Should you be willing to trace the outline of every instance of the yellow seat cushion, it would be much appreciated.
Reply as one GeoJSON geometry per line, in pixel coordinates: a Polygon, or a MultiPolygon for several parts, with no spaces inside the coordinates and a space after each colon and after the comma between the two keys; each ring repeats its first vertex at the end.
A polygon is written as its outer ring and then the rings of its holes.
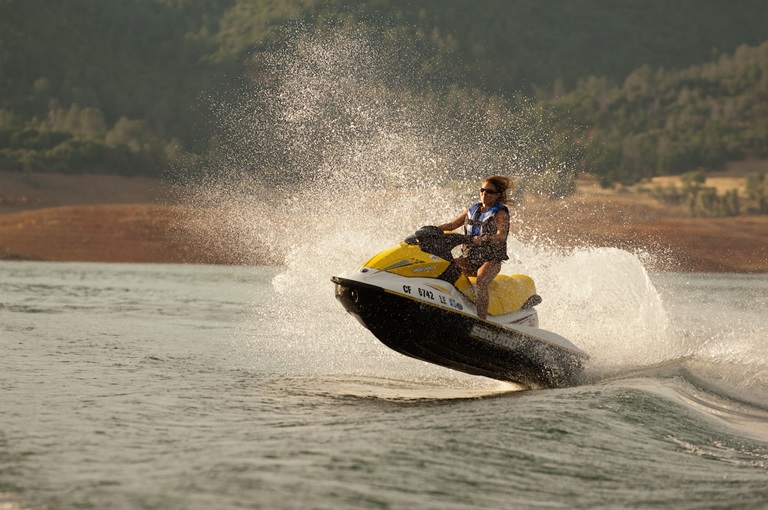
{"type": "MultiPolygon", "coordinates": [[[[537,292],[532,278],[522,274],[510,275],[500,275],[496,276],[489,286],[489,300],[488,315],[503,315],[520,309],[527,300],[537,292]]],[[[456,288],[474,302],[475,301],[474,290],[476,283],[476,277],[469,277],[461,276],[455,284],[456,288]]]]}

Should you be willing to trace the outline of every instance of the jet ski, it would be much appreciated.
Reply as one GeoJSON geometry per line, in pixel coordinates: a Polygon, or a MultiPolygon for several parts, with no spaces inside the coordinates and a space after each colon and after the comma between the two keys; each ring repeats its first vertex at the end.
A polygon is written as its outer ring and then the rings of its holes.
{"type": "Polygon", "coordinates": [[[423,227],[398,245],[379,253],[353,271],[332,277],[336,297],[345,309],[386,346],[406,356],[466,373],[514,383],[528,389],[564,387],[578,384],[582,381],[587,354],[561,336],[539,328],[538,316],[535,306],[542,302],[532,279],[525,275],[498,275],[489,286],[489,305],[487,319],[478,318],[474,301],[475,278],[466,276],[453,259],[452,250],[467,241],[466,235],[444,232],[436,227],[423,227]]]}

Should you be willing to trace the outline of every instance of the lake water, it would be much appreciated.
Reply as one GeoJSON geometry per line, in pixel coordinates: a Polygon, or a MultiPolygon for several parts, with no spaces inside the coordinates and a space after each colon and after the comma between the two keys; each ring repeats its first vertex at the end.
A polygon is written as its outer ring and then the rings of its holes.
{"type": "Polygon", "coordinates": [[[310,279],[295,265],[282,268],[1,262],[0,272],[0,509],[9,510],[32,508],[67,509],[403,508],[438,509],[501,508],[768,508],[768,275],[647,274],[636,257],[617,250],[589,250],[551,258],[533,272],[545,301],[540,307],[542,326],[564,335],[592,355],[589,384],[568,389],[521,391],[509,384],[461,374],[403,357],[380,344],[336,303],[329,278],[336,267],[314,268],[310,279]]]}

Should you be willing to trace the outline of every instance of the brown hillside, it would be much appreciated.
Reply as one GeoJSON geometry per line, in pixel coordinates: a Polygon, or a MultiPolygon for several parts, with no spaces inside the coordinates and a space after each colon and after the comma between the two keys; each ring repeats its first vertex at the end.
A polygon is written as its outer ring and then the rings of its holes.
{"type": "Polygon", "coordinates": [[[0,215],[0,258],[57,261],[151,263],[232,263],[225,250],[218,253],[205,250],[194,235],[179,228],[179,220],[184,217],[185,210],[181,207],[149,204],[110,204],[99,205],[65,206],[0,215]]]}
{"type": "MultiPolygon", "coordinates": [[[[69,261],[187,263],[235,263],[243,258],[237,247],[198,242],[202,238],[216,237],[216,224],[191,224],[190,218],[208,217],[177,206],[158,205],[170,196],[170,188],[160,180],[106,176],[35,174],[27,176],[0,172],[0,258],[69,261]]],[[[530,198],[516,209],[520,224],[530,227],[515,233],[520,238],[543,236],[562,246],[604,246],[643,250],[655,255],[660,269],[693,271],[768,272],[768,216],[743,216],[727,218],[693,218],[681,211],[666,207],[642,194],[601,190],[594,182],[584,181],[575,195],[559,201],[530,198]]]]}
{"type": "Polygon", "coordinates": [[[602,246],[645,251],[655,256],[659,269],[704,272],[768,272],[768,216],[744,216],[720,218],[694,218],[673,209],[662,207],[653,199],[629,193],[603,193],[586,187],[578,193],[561,201],[530,201],[520,208],[520,214],[525,223],[535,225],[536,234],[550,238],[565,246],[602,246]]]}

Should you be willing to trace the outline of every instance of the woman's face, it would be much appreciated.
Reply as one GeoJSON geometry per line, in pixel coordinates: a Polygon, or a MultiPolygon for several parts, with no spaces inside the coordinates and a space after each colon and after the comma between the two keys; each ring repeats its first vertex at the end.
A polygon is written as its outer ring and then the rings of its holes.
{"type": "Polygon", "coordinates": [[[484,206],[489,206],[494,204],[499,198],[500,194],[494,185],[490,181],[485,181],[482,186],[480,192],[481,200],[484,206]]]}

